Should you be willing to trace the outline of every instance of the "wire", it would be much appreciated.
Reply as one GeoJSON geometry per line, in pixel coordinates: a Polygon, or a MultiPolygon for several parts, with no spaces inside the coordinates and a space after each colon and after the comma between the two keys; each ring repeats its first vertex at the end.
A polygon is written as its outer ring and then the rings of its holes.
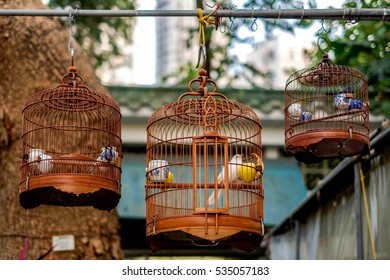
{"type": "Polygon", "coordinates": [[[358,162],[357,163],[359,167],[359,170],[361,182],[363,197],[365,209],[365,213],[366,213],[368,227],[369,231],[369,235],[374,259],[375,261],[377,258],[375,248],[374,240],[373,237],[372,226],[369,214],[367,198],[366,194],[364,178],[362,169],[361,164],[362,163],[358,162]]]}

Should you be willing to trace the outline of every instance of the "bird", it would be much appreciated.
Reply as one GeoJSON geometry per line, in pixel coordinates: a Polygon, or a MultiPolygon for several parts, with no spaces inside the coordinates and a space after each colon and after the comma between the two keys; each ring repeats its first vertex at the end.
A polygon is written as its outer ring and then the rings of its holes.
{"type": "Polygon", "coordinates": [[[288,114],[291,118],[295,119],[299,119],[303,111],[303,108],[301,104],[296,102],[288,106],[288,114]]]}
{"type": "Polygon", "coordinates": [[[38,166],[38,162],[40,158],[40,156],[46,152],[42,149],[34,148],[30,148],[30,152],[28,158],[28,162],[32,164],[29,165],[34,166],[38,166]]]}
{"type": "Polygon", "coordinates": [[[42,173],[47,173],[52,169],[53,165],[52,158],[51,156],[46,154],[45,150],[37,148],[31,148],[29,153],[28,162],[31,164],[29,165],[36,168],[42,173]]]}
{"type": "Polygon", "coordinates": [[[42,173],[46,173],[50,172],[50,171],[53,167],[52,157],[51,156],[46,154],[42,154],[38,166],[38,170],[42,173]]]}
{"type": "Polygon", "coordinates": [[[257,161],[256,163],[256,167],[258,171],[257,171],[255,179],[257,179],[261,176],[263,175],[264,171],[264,162],[263,162],[261,157],[255,153],[252,153],[252,155],[256,157],[257,161]]]}
{"type": "Polygon", "coordinates": [[[174,180],[174,176],[172,172],[168,172],[168,174],[164,182],[169,184],[173,182],[174,180]]]}
{"type": "Polygon", "coordinates": [[[312,119],[312,114],[309,112],[305,112],[307,111],[303,112],[302,113],[300,117],[300,121],[304,122],[309,121],[313,120],[312,119]]]}
{"type": "Polygon", "coordinates": [[[244,182],[249,183],[255,180],[258,171],[256,169],[256,164],[252,162],[248,163],[245,163],[241,166],[239,167],[238,172],[239,178],[244,181],[244,182]]]}
{"type": "Polygon", "coordinates": [[[111,147],[109,144],[102,148],[101,149],[101,153],[97,160],[100,161],[105,161],[110,162],[115,160],[118,156],[118,152],[116,151],[116,147],[111,147]]]}
{"type": "Polygon", "coordinates": [[[340,93],[336,95],[334,102],[336,106],[339,110],[347,110],[350,104],[350,99],[348,98],[346,93],[340,93]]]}
{"type": "Polygon", "coordinates": [[[363,101],[358,99],[351,98],[350,103],[348,107],[348,111],[357,110],[361,110],[363,107],[363,101]]]}
{"type": "MultiPolygon", "coordinates": [[[[235,182],[239,179],[238,172],[239,167],[242,165],[243,155],[241,154],[237,154],[232,157],[228,164],[229,170],[228,168],[229,183],[235,182]]],[[[223,167],[222,169],[218,176],[218,184],[224,183],[224,181],[225,171],[223,167]]],[[[215,202],[215,194],[214,192],[209,196],[208,201],[209,206],[213,205],[215,202]]],[[[223,189],[219,189],[217,197],[218,199],[221,194],[223,189]]]]}
{"type": "Polygon", "coordinates": [[[347,110],[350,105],[350,101],[354,94],[354,90],[351,86],[347,86],[347,87],[338,92],[338,93],[335,97],[334,103],[339,110],[343,111],[347,110]]]}
{"type": "Polygon", "coordinates": [[[109,144],[108,144],[101,148],[101,152],[98,158],[97,157],[97,161],[102,162],[103,162],[103,164],[98,164],[102,166],[98,166],[101,171],[106,172],[108,169],[108,165],[104,163],[110,163],[114,165],[116,165],[116,160],[118,157],[118,152],[116,151],[116,147],[113,147],[109,144]]]}
{"type": "Polygon", "coordinates": [[[383,119],[382,123],[382,127],[385,129],[390,128],[390,120],[386,118],[384,119],[383,119]]]}

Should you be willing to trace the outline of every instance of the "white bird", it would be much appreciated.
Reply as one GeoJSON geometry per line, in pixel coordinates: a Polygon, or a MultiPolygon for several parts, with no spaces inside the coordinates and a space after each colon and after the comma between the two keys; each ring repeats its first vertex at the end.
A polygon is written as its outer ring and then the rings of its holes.
{"type": "Polygon", "coordinates": [[[385,129],[390,128],[390,120],[386,118],[382,121],[382,127],[385,129]]]}
{"type": "Polygon", "coordinates": [[[52,169],[53,165],[52,158],[51,156],[46,154],[45,150],[41,149],[32,148],[29,155],[28,162],[31,163],[30,166],[35,167],[42,173],[47,173],[52,169]]]}
{"type": "Polygon", "coordinates": [[[41,157],[40,161],[38,165],[38,170],[42,173],[48,173],[53,167],[52,157],[51,156],[46,154],[42,154],[41,157]]]}
{"type": "MultiPolygon", "coordinates": [[[[229,183],[235,182],[239,179],[238,170],[239,168],[242,164],[243,155],[241,154],[237,154],[232,157],[232,158],[228,164],[228,177],[229,183]]],[[[218,176],[218,184],[224,183],[225,173],[226,173],[223,167],[222,169],[218,176]]],[[[209,196],[208,201],[209,206],[213,205],[215,202],[215,194],[214,192],[209,196]]],[[[219,189],[218,192],[217,199],[219,198],[222,192],[222,189],[219,189]]]]}

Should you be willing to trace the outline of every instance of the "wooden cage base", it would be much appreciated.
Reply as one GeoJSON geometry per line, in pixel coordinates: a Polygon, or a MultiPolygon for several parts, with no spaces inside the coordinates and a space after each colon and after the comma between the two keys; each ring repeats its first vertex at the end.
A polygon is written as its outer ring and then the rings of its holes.
{"type": "Polygon", "coordinates": [[[196,215],[181,217],[176,217],[158,220],[147,224],[147,241],[150,249],[155,252],[171,245],[182,246],[214,247],[220,245],[228,245],[235,248],[249,252],[259,247],[264,233],[260,222],[249,218],[221,214],[217,216],[208,214],[210,215],[196,215]]]}
{"type": "Polygon", "coordinates": [[[369,153],[369,138],[363,135],[354,132],[350,133],[347,131],[315,131],[311,132],[306,132],[292,137],[285,141],[285,151],[294,156],[299,161],[306,163],[317,163],[327,158],[346,157],[362,154],[364,155],[369,153]]]}
{"type": "Polygon", "coordinates": [[[117,182],[100,176],[91,175],[71,174],[53,175],[49,175],[32,178],[27,181],[22,181],[19,186],[19,200],[22,207],[26,209],[38,207],[40,204],[60,206],[92,206],[97,209],[101,210],[110,211],[116,207],[119,202],[120,196],[120,188],[117,182]]]}

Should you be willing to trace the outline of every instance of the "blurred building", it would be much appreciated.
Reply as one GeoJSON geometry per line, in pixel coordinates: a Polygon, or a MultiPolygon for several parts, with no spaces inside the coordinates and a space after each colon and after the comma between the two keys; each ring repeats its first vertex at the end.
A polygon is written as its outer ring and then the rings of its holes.
{"type": "MultiPolygon", "coordinates": [[[[159,82],[164,77],[177,71],[182,66],[186,64],[194,58],[196,58],[197,52],[197,48],[187,48],[187,41],[193,42],[191,46],[197,47],[197,36],[190,37],[188,30],[191,28],[195,28],[199,25],[197,19],[193,17],[156,17],[156,81],[159,82]]],[[[156,10],[196,10],[196,1],[166,0],[159,1],[156,1],[156,10]]],[[[175,83],[175,80],[170,80],[170,83],[175,83]]]]}
{"type": "Polygon", "coordinates": [[[272,38],[264,41],[255,46],[254,51],[249,55],[247,60],[263,72],[266,76],[253,76],[252,78],[255,83],[262,87],[273,89],[284,89],[286,81],[291,74],[296,71],[310,66],[310,58],[305,54],[305,50],[311,50],[313,47],[311,41],[306,38],[300,38],[286,32],[282,32],[272,38]]]}

